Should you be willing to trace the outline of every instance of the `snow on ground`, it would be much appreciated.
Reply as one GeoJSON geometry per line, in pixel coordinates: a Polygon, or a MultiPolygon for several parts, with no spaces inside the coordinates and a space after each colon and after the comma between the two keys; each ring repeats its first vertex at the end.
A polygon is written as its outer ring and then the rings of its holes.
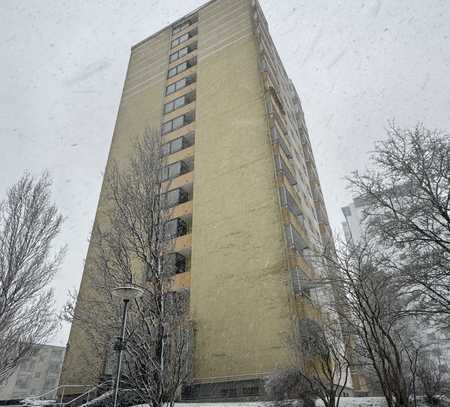
{"type": "MultiPolygon", "coordinates": [[[[383,397],[343,397],[340,401],[339,407],[386,407],[387,403],[383,397]]],[[[267,407],[272,404],[269,402],[219,402],[215,403],[211,402],[210,403],[206,402],[207,403],[175,403],[175,407],[267,407]]],[[[315,402],[317,407],[323,407],[323,402],[319,400],[315,402]]],[[[148,405],[141,404],[143,405],[133,406],[136,407],[148,407],[148,405]]]]}

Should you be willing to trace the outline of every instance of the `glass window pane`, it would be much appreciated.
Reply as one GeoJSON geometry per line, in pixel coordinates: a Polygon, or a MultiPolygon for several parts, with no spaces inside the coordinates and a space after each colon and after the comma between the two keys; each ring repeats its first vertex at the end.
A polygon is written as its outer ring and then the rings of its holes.
{"type": "Polygon", "coordinates": [[[182,116],[175,118],[173,121],[173,128],[174,130],[179,128],[183,126],[184,120],[184,116],[182,116]]]}
{"type": "Polygon", "coordinates": [[[172,237],[176,236],[176,233],[178,228],[178,224],[177,219],[173,219],[175,220],[168,221],[165,225],[165,229],[167,237],[172,237]]]}
{"type": "Polygon", "coordinates": [[[164,113],[168,113],[172,111],[174,106],[173,102],[172,102],[165,104],[164,109],[164,113]]]}
{"type": "Polygon", "coordinates": [[[172,62],[178,59],[178,52],[174,52],[176,53],[171,54],[169,58],[169,61],[172,62]]]}
{"type": "Polygon", "coordinates": [[[168,76],[169,78],[177,74],[177,70],[175,66],[174,68],[171,68],[168,72],[168,76]]]}
{"type": "Polygon", "coordinates": [[[168,179],[169,170],[168,167],[163,167],[161,170],[161,177],[162,181],[164,181],[168,179]]]}
{"type": "Polygon", "coordinates": [[[187,62],[183,62],[182,64],[178,65],[178,69],[177,71],[178,73],[182,72],[187,69],[187,62]]]}
{"type": "Polygon", "coordinates": [[[180,174],[181,170],[181,166],[180,161],[169,166],[169,177],[172,178],[176,177],[180,174]]]}
{"type": "Polygon", "coordinates": [[[166,143],[166,144],[161,145],[161,154],[164,156],[170,154],[170,143],[166,143]]]}
{"type": "Polygon", "coordinates": [[[177,140],[172,141],[171,146],[171,152],[174,153],[181,150],[183,145],[183,139],[181,138],[175,139],[177,140]]]}
{"type": "Polygon", "coordinates": [[[186,78],[185,78],[181,79],[182,80],[176,82],[175,85],[176,90],[178,90],[186,86],[186,78]]]}
{"type": "Polygon", "coordinates": [[[164,123],[162,127],[162,133],[164,134],[171,131],[172,129],[172,121],[171,121],[164,123]]]}
{"type": "Polygon", "coordinates": [[[187,54],[188,52],[188,48],[186,47],[178,51],[179,58],[180,58],[187,54]]]}
{"type": "Polygon", "coordinates": [[[176,109],[184,105],[185,103],[185,96],[184,96],[180,98],[179,98],[174,101],[174,109],[176,109]]]}
{"type": "Polygon", "coordinates": [[[172,84],[168,86],[167,87],[166,93],[167,95],[172,93],[174,92],[176,88],[176,84],[172,84]]]}

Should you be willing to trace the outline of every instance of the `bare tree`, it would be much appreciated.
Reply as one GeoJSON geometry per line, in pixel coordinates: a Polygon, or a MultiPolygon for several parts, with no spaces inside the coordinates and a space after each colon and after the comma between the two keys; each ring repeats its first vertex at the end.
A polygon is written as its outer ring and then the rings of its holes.
{"type": "Polygon", "coordinates": [[[9,189],[5,200],[0,203],[0,374],[0,382],[6,378],[24,357],[32,351],[33,344],[44,343],[56,328],[53,306],[53,292],[48,286],[52,280],[62,260],[63,250],[58,251],[52,256],[52,243],[59,232],[63,221],[62,217],[50,200],[50,178],[45,174],[37,179],[26,173],[9,189]]]}
{"type": "Polygon", "coordinates": [[[70,305],[66,310],[71,318],[82,323],[100,350],[105,348],[119,331],[120,321],[120,305],[113,296],[113,290],[120,286],[132,284],[141,288],[145,294],[132,302],[129,311],[125,344],[117,344],[125,347],[123,381],[121,388],[128,387],[139,401],[157,407],[166,404],[172,405],[180,393],[182,385],[190,380],[190,361],[192,329],[187,313],[189,291],[174,290],[173,281],[177,266],[171,254],[172,242],[179,232],[177,224],[172,221],[169,198],[167,194],[168,186],[161,178],[165,165],[162,155],[159,135],[148,129],[136,145],[127,169],[120,169],[117,163],[113,165],[106,180],[107,198],[101,213],[102,225],[97,224],[92,234],[91,245],[95,251],[93,266],[95,270],[94,277],[90,283],[97,293],[95,300],[79,297],[76,308],[70,305]]]}
{"type": "Polygon", "coordinates": [[[381,249],[377,243],[366,239],[356,244],[346,245],[342,243],[335,257],[327,259],[334,265],[329,273],[329,281],[337,290],[345,295],[335,296],[344,304],[331,304],[333,310],[337,310],[347,336],[356,339],[352,345],[352,353],[357,356],[360,364],[369,366],[376,375],[389,407],[409,406],[414,403],[417,362],[421,344],[416,340],[410,327],[410,314],[407,308],[408,295],[399,277],[394,255],[381,249]]]}
{"type": "Polygon", "coordinates": [[[440,355],[434,355],[430,352],[422,352],[422,353],[419,359],[417,374],[420,389],[425,398],[426,402],[432,405],[438,405],[441,397],[450,393],[450,374],[448,366],[443,361],[440,355]]]}
{"type": "Polygon", "coordinates": [[[284,400],[288,398],[299,398],[308,400],[319,398],[326,407],[338,407],[341,398],[346,388],[350,375],[350,366],[339,322],[329,316],[323,316],[320,322],[309,318],[299,320],[298,334],[287,342],[297,356],[295,363],[291,368],[275,373],[266,380],[266,389],[270,397],[276,400],[284,400]]]}
{"type": "Polygon", "coordinates": [[[436,131],[430,131],[419,125],[412,129],[403,130],[391,125],[387,140],[377,143],[369,161],[373,169],[361,175],[355,172],[348,180],[354,192],[364,200],[364,214],[369,232],[378,238],[380,244],[393,247],[403,255],[403,261],[398,263],[400,272],[411,293],[410,299],[419,313],[435,317],[448,326],[450,313],[450,135],[436,131]]]}

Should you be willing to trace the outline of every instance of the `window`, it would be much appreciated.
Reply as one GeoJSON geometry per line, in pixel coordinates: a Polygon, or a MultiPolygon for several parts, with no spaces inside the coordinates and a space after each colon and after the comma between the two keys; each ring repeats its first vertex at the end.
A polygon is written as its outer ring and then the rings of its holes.
{"type": "Polygon", "coordinates": [[[300,222],[302,222],[302,212],[300,208],[298,206],[295,200],[288,190],[284,187],[280,188],[281,201],[281,205],[288,208],[292,214],[296,216],[296,217],[300,217],[300,222]]]}
{"type": "Polygon", "coordinates": [[[175,61],[183,57],[189,53],[193,51],[197,48],[197,44],[195,43],[192,44],[177,51],[171,54],[170,53],[169,60],[170,63],[175,61]]]}
{"type": "Polygon", "coordinates": [[[172,33],[175,34],[182,31],[186,28],[192,24],[188,21],[188,22],[183,23],[173,28],[173,29],[172,33]]]}
{"type": "Polygon", "coordinates": [[[171,141],[171,142],[162,145],[161,147],[163,156],[175,153],[186,148],[190,147],[193,143],[194,133],[192,132],[184,136],[171,141]]]}
{"type": "Polygon", "coordinates": [[[280,147],[288,159],[292,158],[292,155],[286,142],[282,136],[280,134],[277,128],[274,125],[271,130],[272,138],[272,142],[275,144],[279,144],[280,147]]]}
{"type": "Polygon", "coordinates": [[[187,86],[188,86],[196,81],[196,77],[195,74],[194,74],[187,77],[181,79],[171,84],[166,87],[166,96],[171,94],[187,86]]]}
{"type": "Polygon", "coordinates": [[[291,185],[293,185],[297,184],[297,181],[287,165],[281,157],[282,156],[278,155],[274,158],[276,158],[276,162],[277,168],[279,173],[283,174],[288,180],[291,185]]]}
{"type": "Polygon", "coordinates": [[[197,29],[195,29],[187,33],[186,33],[172,40],[171,47],[173,48],[186,41],[191,38],[193,38],[196,34],[197,36],[197,29]]]}
{"type": "Polygon", "coordinates": [[[186,258],[182,255],[179,253],[171,253],[164,256],[164,263],[163,263],[166,270],[170,273],[178,274],[180,273],[184,273],[186,270],[186,258]]]}
{"type": "Polygon", "coordinates": [[[161,169],[161,180],[164,181],[177,177],[188,172],[188,168],[185,162],[181,161],[179,161],[165,167],[161,169]]]}
{"type": "Polygon", "coordinates": [[[173,48],[180,44],[181,43],[187,41],[189,38],[189,33],[186,33],[178,37],[172,41],[171,46],[173,48]]]}
{"type": "Polygon", "coordinates": [[[302,270],[298,268],[290,269],[291,277],[293,282],[294,292],[297,295],[307,296],[305,297],[311,298],[311,294],[312,284],[309,278],[302,270]]]}
{"type": "Polygon", "coordinates": [[[294,249],[301,254],[303,250],[308,249],[308,246],[304,239],[300,236],[296,230],[290,224],[285,226],[286,237],[288,242],[289,247],[294,249]]]}
{"type": "Polygon", "coordinates": [[[173,27],[172,32],[174,34],[175,34],[182,31],[191,25],[195,24],[198,20],[198,16],[196,15],[195,15],[186,20],[185,20],[179,23],[173,27]]]}
{"type": "Polygon", "coordinates": [[[196,93],[192,92],[190,93],[182,96],[172,101],[165,104],[164,107],[164,114],[166,114],[192,102],[195,100],[195,94],[196,93]]]}
{"type": "Polygon", "coordinates": [[[196,112],[192,111],[180,116],[179,116],[169,121],[164,123],[161,130],[162,134],[163,135],[176,130],[194,121],[195,117],[195,113],[196,112]]]}
{"type": "Polygon", "coordinates": [[[164,105],[164,113],[166,114],[176,109],[185,105],[186,96],[184,94],[183,96],[172,101],[164,105]]]}
{"type": "Polygon", "coordinates": [[[169,221],[164,225],[165,237],[168,239],[172,239],[181,236],[185,235],[187,233],[187,229],[186,222],[179,218],[175,218],[175,219],[169,221]]]}
{"type": "Polygon", "coordinates": [[[177,189],[172,190],[165,193],[161,195],[161,200],[162,204],[165,208],[169,208],[185,202],[188,201],[189,197],[188,193],[182,189],[181,188],[177,188],[177,189]]]}
{"type": "Polygon", "coordinates": [[[178,65],[168,70],[168,78],[170,78],[190,68],[195,65],[196,65],[197,59],[196,61],[196,57],[193,58],[178,65]]]}
{"type": "Polygon", "coordinates": [[[185,47],[169,55],[169,62],[173,62],[181,58],[186,55],[190,51],[188,51],[188,47],[185,47]]]}

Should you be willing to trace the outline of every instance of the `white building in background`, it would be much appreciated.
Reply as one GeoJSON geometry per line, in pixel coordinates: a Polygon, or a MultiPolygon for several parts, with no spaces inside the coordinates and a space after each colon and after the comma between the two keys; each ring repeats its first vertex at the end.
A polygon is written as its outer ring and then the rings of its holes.
{"type": "Polygon", "coordinates": [[[359,198],[355,198],[352,203],[347,206],[341,208],[345,218],[345,222],[341,223],[344,231],[345,238],[347,242],[355,242],[359,241],[362,235],[362,219],[363,215],[364,203],[363,199],[359,198]]]}
{"type": "MultiPolygon", "coordinates": [[[[58,385],[59,378],[63,361],[65,351],[65,347],[45,345],[36,345],[33,350],[31,355],[22,361],[12,374],[7,380],[0,384],[0,400],[16,400],[25,398],[34,395],[41,395],[55,389],[58,385]]],[[[56,391],[48,395],[47,399],[54,399],[56,391]]]]}

